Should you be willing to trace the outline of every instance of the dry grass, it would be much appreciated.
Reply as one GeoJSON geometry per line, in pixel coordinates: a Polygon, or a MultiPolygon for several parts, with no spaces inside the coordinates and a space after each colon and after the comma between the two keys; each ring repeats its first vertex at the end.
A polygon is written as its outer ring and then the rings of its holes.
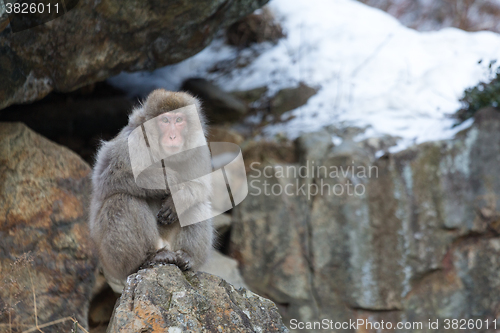
{"type": "Polygon", "coordinates": [[[45,332],[41,329],[69,321],[73,321],[74,325],[72,332],[77,333],[79,328],[81,332],[89,333],[85,328],[81,326],[75,318],[69,316],[42,324],[38,323],[38,313],[35,286],[33,282],[33,275],[36,279],[36,272],[32,270],[33,256],[29,252],[24,254],[11,263],[9,269],[3,269],[0,273],[0,280],[8,293],[8,303],[4,302],[3,306],[0,310],[0,315],[6,313],[10,322],[4,324],[0,324],[0,328],[7,328],[9,333],[18,332],[21,328],[23,333],[34,332],[45,332]],[[21,295],[27,288],[31,289],[33,300],[34,319],[35,325],[28,325],[15,322],[14,318],[16,307],[21,301],[21,295]],[[28,282],[24,277],[29,276],[29,287],[27,284],[28,282]]]}

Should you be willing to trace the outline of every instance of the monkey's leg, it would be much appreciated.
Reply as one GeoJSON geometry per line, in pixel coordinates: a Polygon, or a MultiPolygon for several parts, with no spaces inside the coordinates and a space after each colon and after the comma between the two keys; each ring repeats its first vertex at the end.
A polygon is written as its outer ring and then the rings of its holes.
{"type": "Polygon", "coordinates": [[[173,200],[172,196],[170,195],[162,201],[161,207],[157,215],[157,220],[160,225],[169,225],[177,221],[178,221],[178,217],[173,200]]]}
{"type": "Polygon", "coordinates": [[[186,261],[188,266],[193,269],[198,269],[207,259],[212,247],[214,234],[211,219],[205,221],[181,227],[174,248],[182,260],[186,261]]]}
{"type": "Polygon", "coordinates": [[[145,200],[140,199],[136,197],[124,194],[119,194],[108,198],[101,209],[98,217],[101,227],[99,231],[100,235],[99,252],[102,264],[104,269],[107,274],[117,279],[124,281],[128,275],[136,271],[151,252],[155,251],[155,245],[160,237],[158,230],[156,219],[145,200]]]}

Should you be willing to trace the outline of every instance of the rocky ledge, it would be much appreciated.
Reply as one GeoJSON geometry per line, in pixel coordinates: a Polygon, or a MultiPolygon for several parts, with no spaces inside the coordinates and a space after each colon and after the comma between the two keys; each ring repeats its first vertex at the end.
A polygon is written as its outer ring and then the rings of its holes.
{"type": "Polygon", "coordinates": [[[127,285],[116,306],[108,328],[108,332],[194,332],[288,332],[274,303],[243,288],[237,289],[219,277],[201,272],[181,272],[176,266],[166,265],[144,270],[129,276],[127,285]]]}

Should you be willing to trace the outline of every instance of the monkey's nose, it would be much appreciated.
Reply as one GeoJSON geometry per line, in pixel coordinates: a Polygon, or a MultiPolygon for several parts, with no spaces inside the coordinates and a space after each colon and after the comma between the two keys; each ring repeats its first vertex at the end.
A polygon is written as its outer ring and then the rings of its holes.
{"type": "Polygon", "coordinates": [[[171,138],[169,139],[174,140],[176,137],[176,135],[174,135],[169,137],[171,138]]]}

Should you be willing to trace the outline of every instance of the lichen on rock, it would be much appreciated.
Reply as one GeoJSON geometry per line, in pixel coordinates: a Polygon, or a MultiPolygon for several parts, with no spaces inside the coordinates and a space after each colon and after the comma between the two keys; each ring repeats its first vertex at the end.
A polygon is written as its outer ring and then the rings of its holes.
{"type": "Polygon", "coordinates": [[[132,332],[261,332],[288,332],[274,303],[243,288],[237,290],[223,279],[206,273],[189,271],[184,273],[174,265],[166,265],[142,270],[129,276],[125,289],[117,304],[108,329],[110,333],[123,331],[132,332]]]}

